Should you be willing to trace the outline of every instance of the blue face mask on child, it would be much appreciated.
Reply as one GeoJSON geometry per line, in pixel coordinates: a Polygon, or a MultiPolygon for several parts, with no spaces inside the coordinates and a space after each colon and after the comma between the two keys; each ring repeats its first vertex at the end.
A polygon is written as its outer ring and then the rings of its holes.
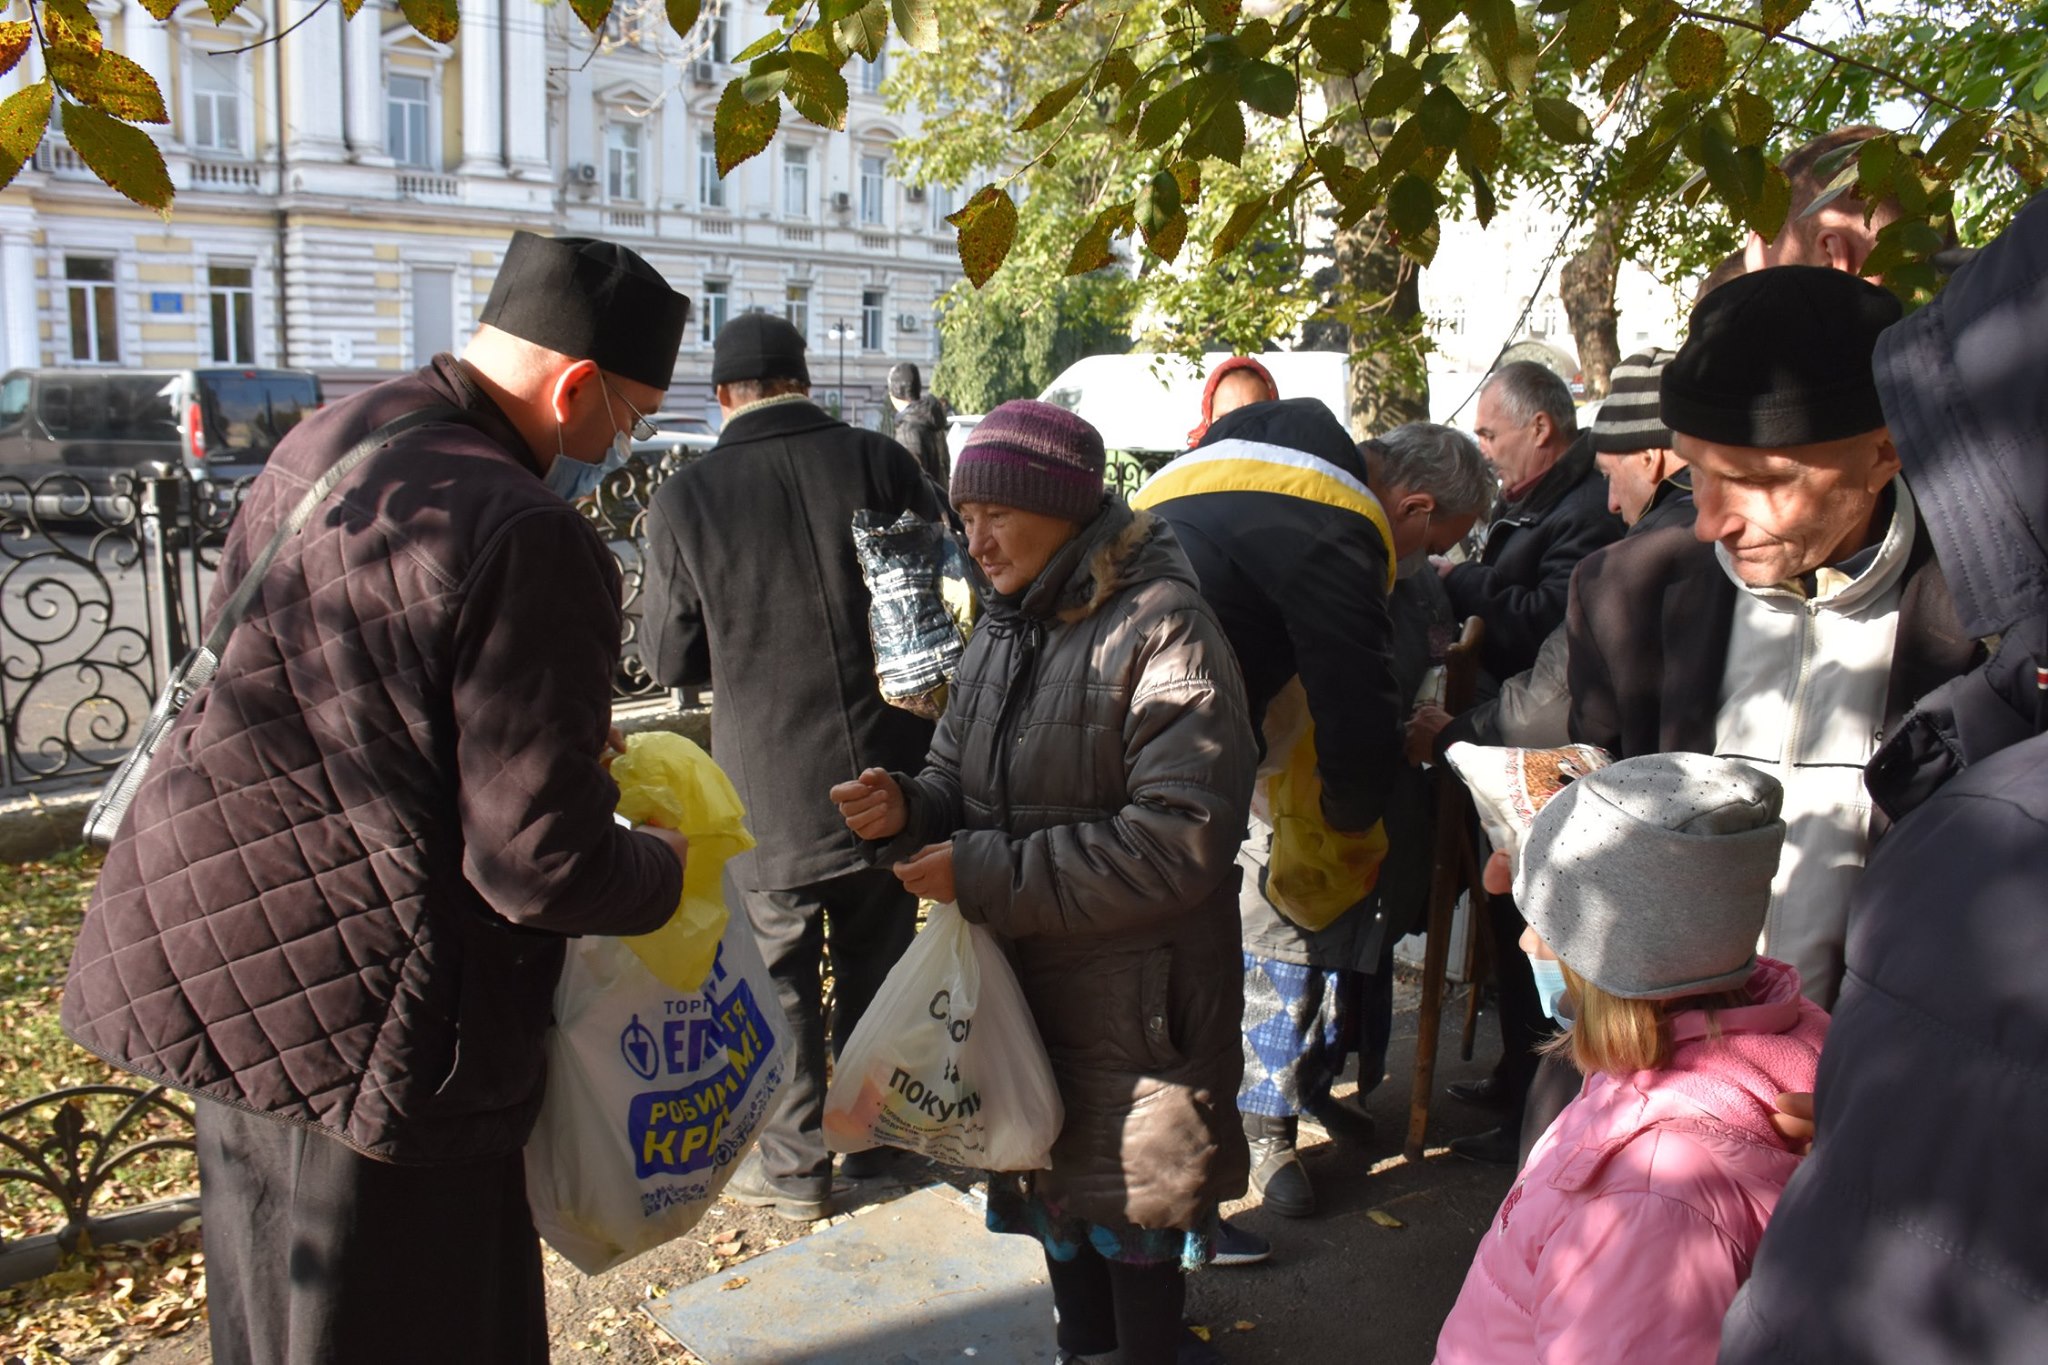
{"type": "Polygon", "coordinates": [[[1543,1011],[1548,1018],[1569,1028],[1572,1020],[1559,1014],[1559,1008],[1567,989],[1561,963],[1556,958],[1539,958],[1531,954],[1529,959],[1543,1011]]]}

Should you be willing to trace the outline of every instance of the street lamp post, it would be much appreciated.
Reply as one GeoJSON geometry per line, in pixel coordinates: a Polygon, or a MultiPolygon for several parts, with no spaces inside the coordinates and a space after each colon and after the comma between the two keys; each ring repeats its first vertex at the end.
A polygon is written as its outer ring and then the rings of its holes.
{"type": "Polygon", "coordinates": [[[828,339],[835,341],[838,346],[838,383],[840,418],[843,422],[848,420],[849,406],[845,389],[845,344],[851,333],[849,326],[842,320],[834,323],[828,331],[828,339]]]}

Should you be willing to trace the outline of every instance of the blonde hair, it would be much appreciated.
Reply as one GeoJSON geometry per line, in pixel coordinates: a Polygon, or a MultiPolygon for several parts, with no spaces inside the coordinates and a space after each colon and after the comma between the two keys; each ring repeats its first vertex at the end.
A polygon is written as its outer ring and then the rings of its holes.
{"type": "Polygon", "coordinates": [[[1717,1009],[1742,1007],[1753,1003],[1746,987],[1665,1001],[1618,997],[1591,983],[1559,960],[1574,1016],[1571,1028],[1541,1045],[1543,1053],[1564,1057],[1583,1073],[1629,1074],[1637,1071],[1661,1069],[1669,1065],[1673,1047],[1667,1019],[1674,1013],[1705,1008],[1709,1017],[1709,1037],[1719,1036],[1714,1020],[1717,1009]]]}

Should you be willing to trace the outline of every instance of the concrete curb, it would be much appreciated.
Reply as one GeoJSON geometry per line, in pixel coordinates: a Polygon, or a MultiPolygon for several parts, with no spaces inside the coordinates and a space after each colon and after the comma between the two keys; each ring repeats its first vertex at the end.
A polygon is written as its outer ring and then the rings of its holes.
{"type": "MultiPolygon", "coordinates": [[[[77,846],[81,841],[84,818],[100,789],[99,782],[85,786],[33,793],[0,801],[0,862],[23,862],[77,846]]],[[[682,710],[665,701],[620,708],[614,714],[614,722],[624,734],[663,730],[681,734],[710,749],[710,713],[708,708],[682,710]]]]}

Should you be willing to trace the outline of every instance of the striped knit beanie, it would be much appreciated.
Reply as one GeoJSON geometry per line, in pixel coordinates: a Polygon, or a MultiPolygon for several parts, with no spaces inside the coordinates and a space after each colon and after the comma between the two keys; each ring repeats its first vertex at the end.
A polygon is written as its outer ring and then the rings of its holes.
{"type": "Polygon", "coordinates": [[[1673,434],[1659,415],[1659,386],[1663,370],[1676,353],[1665,349],[1654,349],[1626,357],[1610,373],[1610,393],[1602,404],[1592,428],[1594,451],[1601,454],[1625,454],[1672,447],[1673,434]]]}
{"type": "Polygon", "coordinates": [[[991,503],[1086,523],[1094,518],[1102,501],[1105,449],[1096,428],[1071,411],[1048,403],[1020,398],[998,406],[974,427],[954,463],[949,498],[956,508],[972,502],[991,503]]]}

